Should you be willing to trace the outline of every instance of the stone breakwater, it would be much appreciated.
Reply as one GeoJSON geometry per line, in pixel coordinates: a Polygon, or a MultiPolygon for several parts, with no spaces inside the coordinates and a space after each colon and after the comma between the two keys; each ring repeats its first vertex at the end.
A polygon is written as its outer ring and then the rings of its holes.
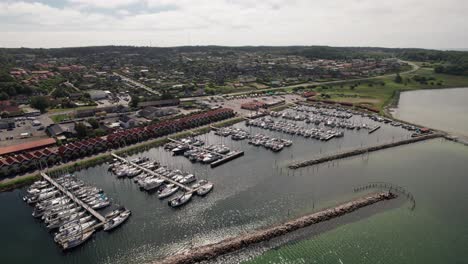
{"type": "Polygon", "coordinates": [[[431,134],[404,140],[399,141],[365,148],[360,148],[353,150],[330,155],[318,158],[305,161],[297,162],[289,165],[288,167],[291,169],[297,169],[303,167],[310,166],[330,161],[349,157],[367,153],[393,147],[409,144],[425,140],[443,137],[443,135],[438,133],[431,134]]]}
{"type": "Polygon", "coordinates": [[[254,244],[269,240],[273,238],[281,236],[294,231],[314,224],[336,218],[381,201],[397,198],[396,194],[389,192],[380,192],[378,193],[370,194],[346,203],[305,216],[287,222],[271,228],[255,231],[235,237],[226,239],[217,243],[207,245],[192,249],[190,251],[172,256],[153,263],[166,264],[188,264],[215,259],[216,257],[242,249],[254,244]]]}

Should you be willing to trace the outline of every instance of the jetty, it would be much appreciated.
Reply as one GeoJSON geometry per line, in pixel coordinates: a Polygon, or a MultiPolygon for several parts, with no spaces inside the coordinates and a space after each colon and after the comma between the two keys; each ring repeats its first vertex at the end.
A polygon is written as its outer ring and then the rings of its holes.
{"type": "MultiPolygon", "coordinates": [[[[237,158],[244,155],[244,151],[231,151],[230,153],[226,154],[221,154],[207,149],[203,147],[195,146],[191,144],[189,144],[192,148],[197,149],[201,151],[207,152],[212,154],[221,156],[222,158],[210,163],[211,168],[213,168],[221,165],[227,162],[237,158]]],[[[179,144],[187,145],[188,144],[178,140],[172,138],[168,138],[170,141],[179,144]]]]}
{"type": "Polygon", "coordinates": [[[147,173],[155,176],[173,184],[184,190],[189,193],[193,193],[197,191],[197,189],[194,189],[187,186],[157,173],[140,165],[126,159],[115,154],[116,153],[111,153],[112,156],[117,159],[123,162],[143,171],[147,173]]]}
{"type": "Polygon", "coordinates": [[[359,209],[382,201],[394,199],[398,196],[390,191],[385,191],[367,195],[342,204],[335,207],[326,209],[306,216],[301,217],[273,227],[261,230],[249,232],[238,236],[226,239],[216,243],[194,248],[186,252],[174,255],[162,260],[154,262],[161,264],[181,264],[198,263],[204,261],[212,260],[222,255],[243,249],[251,245],[269,240],[289,233],[311,225],[325,221],[345,215],[355,211],[359,209]]]}
{"type": "Polygon", "coordinates": [[[74,202],[80,206],[97,219],[102,223],[98,224],[93,227],[96,228],[104,224],[106,221],[105,217],[93,209],[87,204],[82,201],[78,198],[75,195],[58,183],[52,178],[45,173],[41,171],[41,176],[52,185],[65,195],[67,196],[74,202]]]}
{"type": "Polygon", "coordinates": [[[362,154],[363,154],[388,148],[404,145],[426,140],[443,137],[443,134],[433,133],[434,134],[423,135],[409,139],[399,141],[395,142],[378,145],[364,148],[360,148],[344,152],[337,153],[325,156],[320,157],[305,161],[297,162],[293,163],[288,166],[291,169],[297,169],[303,167],[315,165],[323,163],[334,160],[341,159],[362,154]]]}

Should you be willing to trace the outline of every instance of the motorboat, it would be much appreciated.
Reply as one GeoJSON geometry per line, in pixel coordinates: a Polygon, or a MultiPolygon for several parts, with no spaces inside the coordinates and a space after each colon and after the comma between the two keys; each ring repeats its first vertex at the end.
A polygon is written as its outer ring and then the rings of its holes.
{"type": "Polygon", "coordinates": [[[160,186],[161,186],[162,182],[163,184],[164,182],[165,181],[159,178],[154,177],[154,178],[145,179],[142,184],[141,186],[144,190],[149,191],[150,191],[160,186]]]}
{"type": "Polygon", "coordinates": [[[187,145],[180,145],[176,147],[177,148],[172,149],[173,155],[180,155],[184,153],[186,151],[190,149],[191,148],[187,145]]]}

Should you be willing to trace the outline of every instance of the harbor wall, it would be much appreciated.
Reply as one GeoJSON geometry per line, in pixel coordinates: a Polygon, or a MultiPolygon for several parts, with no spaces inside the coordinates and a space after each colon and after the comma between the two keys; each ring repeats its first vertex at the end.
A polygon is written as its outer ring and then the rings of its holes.
{"type": "Polygon", "coordinates": [[[153,262],[161,264],[188,264],[215,259],[216,257],[242,249],[254,244],[269,240],[308,226],[347,214],[362,208],[385,200],[389,200],[397,197],[396,194],[388,192],[380,192],[378,193],[370,194],[328,209],[295,219],[271,228],[250,232],[233,238],[229,238],[216,243],[195,248],[187,252],[175,255],[159,261],[153,262]]]}
{"type": "Polygon", "coordinates": [[[345,158],[362,154],[366,153],[380,150],[393,147],[404,145],[435,138],[443,137],[443,135],[438,133],[420,136],[413,138],[385,144],[378,145],[364,148],[360,148],[345,152],[330,155],[305,161],[297,162],[287,166],[291,169],[297,169],[303,167],[314,165],[334,160],[339,159],[345,158]]]}

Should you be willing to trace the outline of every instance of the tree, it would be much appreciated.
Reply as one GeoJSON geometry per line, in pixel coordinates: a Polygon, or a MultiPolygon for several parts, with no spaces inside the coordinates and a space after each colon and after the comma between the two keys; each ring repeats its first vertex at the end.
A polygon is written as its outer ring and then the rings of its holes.
{"type": "Polygon", "coordinates": [[[166,91],[164,91],[161,96],[161,99],[164,100],[173,99],[174,97],[173,95],[166,91]]]}
{"type": "Polygon", "coordinates": [[[105,130],[100,128],[98,130],[97,128],[94,132],[94,135],[100,137],[98,136],[103,136],[107,134],[105,130]]]}
{"type": "Polygon", "coordinates": [[[77,137],[80,138],[85,138],[87,135],[87,127],[82,123],[76,123],[75,126],[75,130],[77,133],[77,137]]]}
{"type": "Polygon", "coordinates": [[[99,123],[95,118],[91,118],[86,121],[91,125],[93,129],[95,129],[99,128],[99,123]]]}
{"type": "Polygon", "coordinates": [[[35,108],[41,111],[41,113],[44,113],[49,106],[50,104],[49,100],[44,96],[35,96],[30,99],[30,103],[31,107],[35,108]]]}
{"type": "Polygon", "coordinates": [[[130,106],[134,108],[138,107],[138,103],[140,102],[140,98],[138,96],[134,95],[131,96],[130,106]]]}
{"type": "Polygon", "coordinates": [[[396,82],[394,83],[402,83],[403,81],[403,80],[399,73],[397,73],[397,74],[394,81],[396,82]]]}
{"type": "Polygon", "coordinates": [[[9,95],[7,93],[3,92],[1,92],[0,95],[0,100],[8,100],[9,99],[9,95]]]}

